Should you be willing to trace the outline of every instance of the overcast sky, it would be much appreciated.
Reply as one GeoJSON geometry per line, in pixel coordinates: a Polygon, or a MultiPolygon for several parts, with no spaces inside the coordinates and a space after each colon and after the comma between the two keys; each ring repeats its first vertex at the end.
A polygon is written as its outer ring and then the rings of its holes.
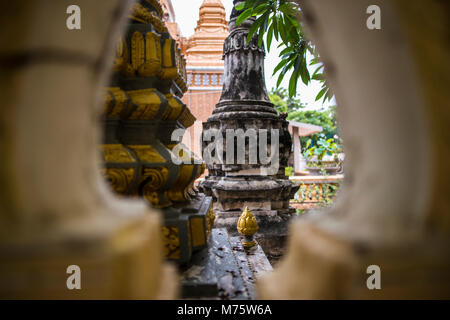
{"type": "MultiPolygon", "coordinates": [[[[171,0],[175,11],[176,20],[180,27],[182,35],[185,37],[189,37],[193,34],[199,18],[199,9],[203,1],[204,0],[171,0]]],[[[318,81],[313,81],[307,86],[304,85],[300,79],[297,91],[298,95],[302,102],[308,106],[308,109],[317,109],[323,107],[321,101],[315,101],[315,97],[320,90],[321,86],[318,81]]],[[[270,51],[266,56],[265,63],[265,68],[266,86],[269,91],[276,86],[277,78],[278,73],[272,77],[273,70],[280,60],[279,55],[280,50],[277,49],[278,44],[274,40],[270,51]]],[[[233,0],[222,0],[227,13],[227,20],[231,13],[233,0]]],[[[287,88],[289,80],[287,76],[282,82],[281,86],[287,88]]],[[[331,104],[336,104],[333,100],[331,104]]],[[[330,103],[325,103],[327,107],[330,103]]],[[[311,74],[314,70],[310,70],[311,74]]]]}

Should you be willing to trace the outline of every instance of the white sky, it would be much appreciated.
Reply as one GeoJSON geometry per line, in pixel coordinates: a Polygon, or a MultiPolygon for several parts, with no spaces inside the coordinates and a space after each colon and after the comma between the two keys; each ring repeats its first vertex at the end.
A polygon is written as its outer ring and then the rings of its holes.
{"type": "MultiPolygon", "coordinates": [[[[185,37],[189,37],[194,33],[199,17],[199,9],[203,1],[204,0],[171,0],[175,11],[176,20],[180,27],[182,35],[185,37]]],[[[321,101],[315,101],[315,97],[321,88],[321,84],[317,81],[312,81],[307,87],[299,80],[298,90],[297,88],[298,96],[303,103],[307,105],[308,109],[316,109],[335,104],[335,101],[327,102],[323,105],[321,101]]],[[[265,66],[266,87],[269,91],[277,85],[278,73],[272,77],[273,70],[280,61],[279,54],[280,50],[276,48],[278,45],[274,38],[270,53],[266,53],[265,66]]],[[[232,0],[222,0],[227,14],[227,20],[231,13],[233,2],[232,0]]],[[[282,81],[281,87],[288,88],[289,75],[282,81]]],[[[310,68],[311,75],[315,68],[310,68]]]]}

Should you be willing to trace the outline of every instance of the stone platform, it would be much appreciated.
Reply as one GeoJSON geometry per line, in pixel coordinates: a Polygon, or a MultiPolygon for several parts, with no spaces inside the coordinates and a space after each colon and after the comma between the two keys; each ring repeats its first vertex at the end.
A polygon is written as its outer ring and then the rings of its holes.
{"type": "Polygon", "coordinates": [[[209,240],[208,247],[194,254],[192,259],[192,263],[184,270],[182,277],[182,298],[187,299],[203,299],[246,300],[252,300],[256,299],[255,290],[255,281],[257,277],[266,272],[272,271],[272,267],[260,245],[248,249],[244,249],[238,236],[231,237],[225,228],[217,228],[212,230],[209,240]]]}

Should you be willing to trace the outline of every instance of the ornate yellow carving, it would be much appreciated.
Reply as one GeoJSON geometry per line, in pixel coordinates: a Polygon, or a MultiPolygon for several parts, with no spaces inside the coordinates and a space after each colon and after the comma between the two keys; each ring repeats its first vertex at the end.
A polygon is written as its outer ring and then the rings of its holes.
{"type": "Polygon", "coordinates": [[[180,249],[179,230],[177,227],[171,226],[166,226],[162,227],[163,238],[164,250],[164,256],[169,259],[179,259],[180,257],[180,249]]]}
{"type": "Polygon", "coordinates": [[[124,38],[121,38],[118,42],[116,46],[116,56],[115,60],[113,64],[113,70],[122,73],[123,75],[132,77],[135,76],[135,72],[133,68],[129,63],[129,50],[126,42],[124,38]]]}
{"type": "Polygon", "coordinates": [[[132,51],[131,56],[131,63],[134,70],[136,70],[144,63],[145,55],[145,44],[143,35],[138,31],[135,31],[132,36],[131,39],[131,47],[132,51]]]}
{"type": "Polygon", "coordinates": [[[150,24],[151,22],[157,32],[162,33],[169,33],[168,29],[164,22],[153,12],[151,12],[150,15],[150,24]]]}
{"type": "Polygon", "coordinates": [[[145,63],[139,67],[138,71],[139,75],[147,77],[150,76],[154,76],[159,75],[162,69],[161,46],[161,37],[157,34],[153,32],[149,32],[146,34],[145,43],[146,48],[145,53],[145,63]]]}
{"type": "Polygon", "coordinates": [[[143,180],[145,184],[145,190],[152,191],[157,191],[161,189],[167,182],[169,176],[169,172],[167,168],[163,167],[159,167],[161,168],[145,168],[143,174],[143,180]]]}
{"type": "Polygon", "coordinates": [[[172,205],[172,203],[166,200],[166,192],[162,192],[161,190],[165,185],[169,177],[169,173],[168,169],[164,167],[158,168],[145,168],[143,173],[142,182],[141,194],[147,201],[151,203],[153,207],[159,208],[163,208],[172,205]]]}
{"type": "Polygon", "coordinates": [[[129,99],[126,93],[118,87],[110,87],[107,91],[106,99],[105,114],[108,118],[113,119],[118,119],[127,106],[129,99]]]}
{"type": "Polygon", "coordinates": [[[163,116],[162,120],[177,120],[183,110],[183,107],[185,107],[184,103],[177,97],[170,93],[165,96],[167,99],[169,103],[169,107],[167,111],[163,116]]]}
{"type": "Polygon", "coordinates": [[[132,11],[129,17],[132,19],[142,23],[150,23],[150,12],[147,8],[143,7],[140,3],[137,3],[133,6],[132,11]]]}
{"type": "Polygon", "coordinates": [[[114,62],[113,67],[115,71],[120,71],[120,70],[125,62],[124,55],[125,51],[124,48],[126,47],[126,43],[124,39],[122,38],[120,38],[116,45],[116,58],[114,62]]]}
{"type": "Polygon", "coordinates": [[[256,245],[256,243],[253,239],[254,234],[258,231],[258,226],[257,221],[255,217],[248,208],[247,206],[244,211],[238,220],[237,227],[238,232],[242,235],[243,235],[245,239],[242,243],[244,247],[251,247],[255,245],[256,245]]]}
{"type": "Polygon", "coordinates": [[[177,77],[176,77],[175,81],[179,87],[183,92],[187,92],[187,88],[186,84],[187,82],[186,65],[186,61],[179,48],[177,48],[175,52],[175,64],[178,71],[177,77]]]}
{"type": "Polygon", "coordinates": [[[167,161],[164,157],[157,152],[151,145],[130,145],[129,147],[135,152],[138,158],[141,162],[151,163],[155,164],[156,163],[166,163],[167,161]]]}
{"type": "Polygon", "coordinates": [[[131,154],[123,145],[119,144],[109,144],[107,145],[102,145],[102,153],[104,162],[111,163],[131,163],[136,162],[136,161],[131,154]]]}
{"type": "Polygon", "coordinates": [[[162,6],[158,0],[146,0],[146,2],[147,2],[154,7],[157,11],[159,15],[160,16],[162,17],[164,13],[163,7],[162,6]]]}
{"type": "MultiPolygon", "coordinates": [[[[114,83],[127,83],[127,89],[112,87],[108,89],[105,99],[104,118],[108,120],[122,120],[121,125],[116,121],[106,121],[107,138],[115,137],[119,141],[129,141],[134,145],[102,145],[102,155],[107,167],[101,171],[116,192],[122,195],[139,196],[145,199],[154,207],[164,208],[174,205],[172,201],[185,202],[195,195],[193,182],[204,169],[204,163],[201,167],[197,164],[180,165],[172,164],[171,151],[158,140],[160,133],[156,132],[157,126],[164,126],[164,121],[178,121],[177,126],[190,127],[196,120],[177,95],[162,93],[186,91],[186,62],[175,40],[171,38],[163,19],[163,9],[157,0],[144,0],[134,5],[130,17],[133,21],[126,36],[120,39],[115,49],[114,72],[114,83]],[[138,129],[156,140],[150,145],[135,145],[141,140],[134,136],[139,133],[138,129]],[[152,79],[135,79],[138,77],[152,77],[152,79]],[[148,120],[148,128],[144,120],[148,120]]],[[[186,262],[192,251],[192,246],[201,247],[206,244],[207,234],[212,227],[213,216],[206,222],[206,217],[198,215],[187,220],[167,218],[163,230],[166,257],[170,259],[179,259],[186,262]],[[185,252],[185,241],[189,246],[185,252]],[[186,226],[189,232],[182,232],[186,226]]],[[[192,162],[192,156],[188,148],[180,154],[180,159],[192,162]]],[[[169,128],[175,128],[171,122],[169,128]]]]}
{"type": "Polygon", "coordinates": [[[192,114],[188,108],[185,108],[182,114],[178,120],[185,128],[189,128],[190,127],[194,124],[196,119],[192,114]]]}
{"type": "MultiPolygon", "coordinates": [[[[106,168],[102,170],[103,175],[110,183],[113,189],[118,193],[122,195],[137,195],[139,189],[139,194],[155,207],[160,208],[167,207],[171,205],[167,192],[162,191],[165,187],[169,178],[169,172],[168,168],[163,166],[154,168],[145,168],[139,173],[133,168],[106,168]],[[134,180],[138,181],[139,188],[130,189],[131,185],[134,180]]],[[[126,148],[122,145],[114,144],[116,145],[102,145],[102,151],[103,159],[107,164],[122,163],[133,163],[138,161],[141,163],[149,163],[154,164],[159,163],[163,164],[167,162],[151,145],[131,145],[126,148]]]]}
{"type": "Polygon", "coordinates": [[[137,106],[128,117],[128,119],[133,120],[149,120],[154,118],[158,111],[166,101],[161,100],[166,98],[162,96],[157,94],[157,90],[153,88],[149,88],[151,89],[146,89],[127,91],[127,93],[132,102],[137,106]]]}
{"type": "Polygon", "coordinates": [[[165,39],[163,46],[163,70],[161,76],[164,79],[176,79],[178,75],[178,70],[176,64],[176,51],[177,45],[175,40],[173,39],[167,38],[169,39],[165,39]]]}
{"type": "MultiPolygon", "coordinates": [[[[160,17],[162,13],[158,15],[158,14],[149,10],[140,4],[138,3],[133,6],[132,12],[129,17],[134,20],[146,24],[152,24],[156,31],[160,33],[167,33],[168,29],[160,17]]],[[[157,3],[157,1],[154,2],[157,3]]]]}
{"type": "Polygon", "coordinates": [[[193,178],[193,172],[195,165],[182,164],[179,172],[178,177],[174,185],[168,192],[169,199],[175,202],[182,202],[186,201],[190,199],[190,197],[186,190],[190,183],[193,178]]]}
{"type": "Polygon", "coordinates": [[[110,168],[106,169],[101,169],[104,176],[108,181],[113,189],[118,193],[123,195],[127,194],[130,190],[130,186],[135,177],[135,168],[110,168]]]}
{"type": "MultiPolygon", "coordinates": [[[[161,55],[161,40],[155,43],[155,36],[151,34],[152,32],[146,34],[144,39],[144,35],[136,30],[131,39],[131,59],[132,68],[138,71],[139,75],[144,76],[150,76],[159,75],[164,79],[172,79],[184,93],[187,91],[186,81],[187,77],[186,72],[186,62],[174,39],[169,38],[164,40],[162,48],[162,58],[161,55]],[[160,54],[160,59],[153,59],[147,55],[160,54]],[[156,45],[158,47],[151,47],[156,45]]],[[[130,18],[142,23],[151,24],[156,32],[161,33],[168,33],[167,27],[161,18],[162,14],[159,15],[138,3],[134,5],[130,18]]],[[[127,58],[119,59],[116,64],[123,66],[124,69],[122,73],[129,74],[126,62],[127,58]]],[[[124,54],[123,50],[118,51],[124,54]]],[[[125,45],[122,49],[127,47],[125,45]]]]}

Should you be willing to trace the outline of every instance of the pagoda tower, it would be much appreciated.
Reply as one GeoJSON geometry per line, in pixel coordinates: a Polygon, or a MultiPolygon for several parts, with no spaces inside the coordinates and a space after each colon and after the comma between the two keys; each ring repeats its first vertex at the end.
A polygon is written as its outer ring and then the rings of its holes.
{"type": "Polygon", "coordinates": [[[228,36],[228,23],[226,19],[226,12],[221,0],[204,0],[200,8],[199,18],[194,35],[189,38],[186,52],[186,56],[188,63],[188,69],[195,70],[196,66],[200,70],[206,66],[213,67],[221,67],[223,71],[224,63],[222,59],[223,53],[223,45],[225,40],[228,36]]]}
{"type": "Polygon", "coordinates": [[[197,120],[189,130],[191,141],[184,141],[186,144],[191,145],[191,149],[197,154],[201,155],[199,140],[202,128],[202,122],[206,121],[211,114],[219,100],[221,95],[224,77],[223,45],[229,34],[225,8],[220,0],[204,0],[199,10],[199,18],[195,32],[189,39],[183,39],[181,48],[187,60],[186,68],[187,76],[188,92],[184,95],[183,100],[197,120]]]}

